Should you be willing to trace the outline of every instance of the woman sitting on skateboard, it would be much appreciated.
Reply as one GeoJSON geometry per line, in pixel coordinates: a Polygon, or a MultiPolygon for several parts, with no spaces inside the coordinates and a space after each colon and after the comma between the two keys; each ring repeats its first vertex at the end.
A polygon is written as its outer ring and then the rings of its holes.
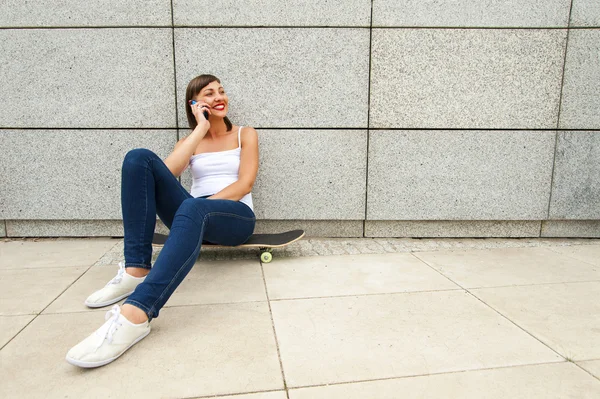
{"type": "Polygon", "coordinates": [[[215,244],[233,246],[242,244],[252,235],[255,225],[251,191],[257,175],[259,158],[257,133],[253,128],[232,125],[226,115],[228,110],[228,98],[218,78],[211,75],[202,75],[193,79],[188,85],[186,93],[186,113],[192,133],[177,142],[172,153],[163,161],[148,149],[135,149],[128,152],[123,162],[121,199],[124,230],[124,250],[125,262],[120,262],[118,274],[104,287],[87,298],[85,304],[92,308],[108,306],[128,297],[122,307],[115,305],[107,315],[107,321],[95,332],[71,349],[66,356],[67,362],[82,367],[97,367],[110,363],[151,332],[149,322],[158,316],[160,310],[191,269],[198,257],[203,240],[215,244]],[[168,238],[155,263],[151,267],[152,241],[157,214],[170,230],[168,238]],[[177,179],[189,165],[194,178],[190,194],[177,179]]]}

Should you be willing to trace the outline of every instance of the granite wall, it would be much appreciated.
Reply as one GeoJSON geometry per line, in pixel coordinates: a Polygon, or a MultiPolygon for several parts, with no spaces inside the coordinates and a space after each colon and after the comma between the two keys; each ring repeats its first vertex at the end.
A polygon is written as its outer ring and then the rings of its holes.
{"type": "MultiPolygon", "coordinates": [[[[259,175],[253,193],[260,232],[302,227],[312,236],[351,237],[600,237],[600,1],[592,0],[308,0],[300,2],[267,0],[204,2],[196,0],[153,0],[118,2],[106,0],[24,1],[6,0],[0,4],[0,57],[2,90],[0,97],[0,236],[58,236],[121,235],[120,170],[123,157],[131,148],[146,147],[166,158],[178,139],[187,134],[183,98],[187,82],[201,72],[220,76],[229,96],[233,123],[254,126],[259,132],[261,154],[259,175]]],[[[191,176],[184,174],[181,182],[189,188],[191,176]]]]}

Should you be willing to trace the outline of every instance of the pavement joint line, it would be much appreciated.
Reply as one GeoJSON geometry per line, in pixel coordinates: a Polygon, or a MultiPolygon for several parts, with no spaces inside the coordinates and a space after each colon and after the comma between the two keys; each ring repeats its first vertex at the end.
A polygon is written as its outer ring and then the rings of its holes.
{"type": "Polygon", "coordinates": [[[281,389],[273,389],[271,390],[263,390],[243,392],[233,393],[227,393],[214,395],[202,396],[189,396],[179,398],[181,399],[206,399],[213,398],[217,399],[225,397],[234,396],[241,396],[260,393],[268,393],[275,392],[273,393],[282,392],[284,391],[281,389]]]}
{"type": "Polygon", "coordinates": [[[354,297],[389,295],[401,295],[406,294],[427,293],[444,292],[459,291],[476,290],[517,287],[526,287],[550,285],[571,284],[579,284],[600,282],[600,280],[586,280],[582,281],[558,282],[540,283],[518,284],[511,285],[493,286],[462,288],[463,287],[455,288],[436,289],[426,290],[404,291],[399,291],[380,293],[361,293],[353,294],[333,295],[302,297],[285,298],[269,299],[270,302],[274,302],[298,300],[321,299],[335,298],[354,297]]]}
{"type": "Polygon", "coordinates": [[[39,315],[34,315],[34,317],[24,326],[11,338],[3,345],[0,348],[0,352],[16,338],[20,333],[32,323],[39,315]]]}
{"type": "Polygon", "coordinates": [[[600,381],[600,376],[597,376],[593,374],[589,371],[581,366],[578,362],[583,362],[581,361],[572,361],[571,363],[575,364],[574,365],[582,370],[588,374],[592,377],[600,381]]]}
{"type": "Polygon", "coordinates": [[[267,301],[274,337],[281,373],[283,383],[286,396],[287,399],[289,399],[289,393],[283,365],[278,339],[273,317],[270,298],[269,297],[268,290],[262,261],[259,260],[265,293],[266,297],[267,297],[267,301]]]}
{"type": "Polygon", "coordinates": [[[59,311],[40,313],[39,316],[49,316],[70,315],[75,315],[89,313],[99,313],[103,311],[105,312],[111,309],[109,307],[105,307],[103,308],[89,308],[85,310],[77,311],[67,311],[63,312],[59,311]]]}
{"type": "Polygon", "coordinates": [[[269,301],[267,300],[252,300],[250,301],[226,302],[208,303],[194,304],[174,305],[164,306],[165,309],[168,308],[192,307],[193,306],[207,306],[228,305],[235,305],[249,303],[266,303],[269,301]]]}
{"type": "Polygon", "coordinates": [[[336,295],[324,296],[303,297],[271,299],[268,301],[273,302],[295,301],[302,300],[325,299],[336,298],[363,297],[372,296],[395,295],[415,294],[420,293],[450,292],[453,291],[464,291],[464,288],[446,288],[448,289],[430,290],[404,291],[389,292],[381,293],[364,293],[336,295]]]}
{"type": "Polygon", "coordinates": [[[509,318],[498,310],[487,303],[472,292],[468,289],[459,284],[447,276],[444,275],[433,267],[423,260],[422,261],[426,264],[432,269],[466,291],[470,295],[477,300],[509,322],[528,335],[545,346],[557,355],[566,361],[566,357],[557,352],[557,351],[525,329],[514,321],[509,318]]]}
{"type": "Polygon", "coordinates": [[[70,284],[52,300],[43,309],[36,313],[34,318],[31,320],[22,328],[9,340],[2,346],[0,347],[0,351],[9,344],[26,328],[35,320],[50,306],[60,297],[72,286],[88,272],[93,266],[92,264],[70,284]]]}
{"type": "Polygon", "coordinates": [[[356,380],[337,382],[331,382],[323,384],[307,385],[290,387],[290,390],[308,388],[325,387],[335,385],[341,385],[373,382],[404,379],[442,375],[456,374],[483,371],[487,371],[503,369],[538,366],[543,365],[570,363],[563,359],[562,361],[547,362],[531,363],[517,364],[502,366],[467,369],[447,371],[424,374],[419,374],[398,376],[377,378],[372,379],[356,380]]]}
{"type": "Polygon", "coordinates": [[[542,286],[549,285],[572,284],[576,284],[591,283],[600,282],[600,280],[583,280],[579,281],[567,281],[557,282],[535,283],[521,284],[505,285],[493,286],[471,287],[466,289],[472,290],[476,290],[493,289],[500,288],[523,287],[542,286]]]}
{"type": "Polygon", "coordinates": [[[31,267],[11,268],[13,267],[8,268],[4,268],[0,267],[0,273],[4,271],[23,270],[36,270],[57,269],[70,269],[79,268],[94,267],[94,265],[88,267],[89,263],[88,265],[81,265],[59,266],[41,266],[31,267]]]}
{"type": "MultiPolygon", "coordinates": [[[[208,306],[231,305],[235,305],[251,303],[266,303],[266,300],[255,300],[253,301],[225,302],[211,303],[186,304],[180,305],[167,305],[163,307],[163,309],[178,308],[192,307],[199,306],[208,306]]],[[[84,310],[76,311],[59,311],[40,313],[41,316],[50,315],[77,314],[98,312],[110,310],[110,305],[100,308],[89,308],[84,310]]],[[[13,316],[19,316],[18,314],[13,316]]]]}

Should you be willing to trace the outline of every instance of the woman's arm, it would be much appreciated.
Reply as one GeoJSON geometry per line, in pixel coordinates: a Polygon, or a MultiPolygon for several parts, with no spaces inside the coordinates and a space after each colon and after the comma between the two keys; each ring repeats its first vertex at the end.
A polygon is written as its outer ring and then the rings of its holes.
{"type": "Polygon", "coordinates": [[[192,155],[200,142],[210,128],[210,124],[202,112],[202,107],[208,107],[205,103],[201,102],[196,104],[192,105],[192,112],[195,116],[198,123],[196,127],[189,136],[183,138],[177,142],[171,154],[165,159],[164,163],[175,177],[179,177],[187,166],[192,155]]]}
{"type": "Polygon", "coordinates": [[[171,154],[165,159],[164,163],[175,177],[180,176],[187,166],[189,162],[190,158],[200,142],[205,135],[208,129],[204,130],[205,129],[199,124],[190,135],[179,140],[176,144],[171,154]]]}
{"type": "Polygon", "coordinates": [[[258,147],[258,136],[256,130],[250,127],[245,127],[241,133],[241,147],[240,163],[238,180],[212,196],[208,197],[210,199],[226,199],[238,201],[251,191],[256,179],[258,171],[259,156],[258,147]]]}

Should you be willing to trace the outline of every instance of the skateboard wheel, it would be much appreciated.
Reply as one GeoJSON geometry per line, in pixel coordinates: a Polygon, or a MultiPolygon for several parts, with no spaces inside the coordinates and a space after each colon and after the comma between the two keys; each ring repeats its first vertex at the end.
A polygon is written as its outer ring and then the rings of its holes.
{"type": "Polygon", "coordinates": [[[260,257],[261,261],[264,263],[268,263],[272,261],[272,254],[269,252],[263,252],[260,257]]]}

